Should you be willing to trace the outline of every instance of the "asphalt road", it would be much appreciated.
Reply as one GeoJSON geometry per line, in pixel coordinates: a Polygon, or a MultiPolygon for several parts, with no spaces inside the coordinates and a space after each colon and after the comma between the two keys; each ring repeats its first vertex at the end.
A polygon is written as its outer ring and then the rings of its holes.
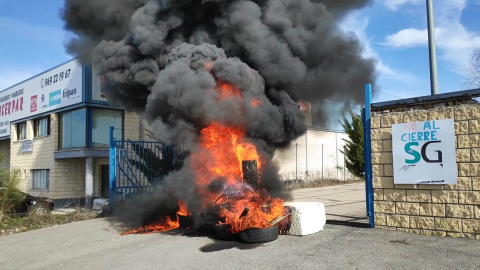
{"type": "Polygon", "coordinates": [[[0,238],[0,269],[193,269],[480,269],[480,243],[476,240],[420,236],[398,232],[366,229],[326,224],[325,231],[305,237],[281,236],[277,241],[261,245],[246,245],[233,242],[216,241],[206,237],[191,235],[186,231],[179,231],[146,235],[136,235],[120,236],[107,219],[97,219],[43,229],[0,238]]]}
{"type": "MultiPolygon", "coordinates": [[[[404,233],[338,225],[326,225],[325,230],[316,234],[302,237],[282,236],[276,241],[260,245],[247,245],[234,242],[217,241],[185,230],[145,235],[134,235],[120,236],[115,223],[104,218],[68,224],[9,236],[0,237],[0,269],[192,269],[435,269],[480,269],[480,244],[479,240],[432,237],[404,233]]],[[[342,186],[294,191],[293,198],[297,201],[322,201],[326,206],[327,220],[342,220],[361,221],[365,214],[364,189],[362,183],[342,186]]]]}

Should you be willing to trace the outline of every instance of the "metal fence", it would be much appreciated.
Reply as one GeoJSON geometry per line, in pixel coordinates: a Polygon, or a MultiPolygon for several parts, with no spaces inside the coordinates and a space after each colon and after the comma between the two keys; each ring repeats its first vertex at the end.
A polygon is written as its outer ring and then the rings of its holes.
{"type": "Polygon", "coordinates": [[[110,133],[110,169],[110,187],[110,205],[113,205],[115,201],[122,200],[134,192],[143,191],[151,191],[160,184],[164,177],[170,172],[179,169],[183,164],[184,157],[188,155],[188,150],[180,146],[174,146],[152,141],[134,141],[116,140],[113,135],[115,129],[111,126],[110,133]]]}
{"type": "Polygon", "coordinates": [[[279,171],[281,179],[286,180],[313,180],[328,179],[347,180],[354,179],[354,176],[346,169],[345,157],[343,153],[342,154],[343,145],[314,144],[314,143],[301,144],[295,143],[290,148],[275,152],[274,161],[279,167],[279,171]]]}

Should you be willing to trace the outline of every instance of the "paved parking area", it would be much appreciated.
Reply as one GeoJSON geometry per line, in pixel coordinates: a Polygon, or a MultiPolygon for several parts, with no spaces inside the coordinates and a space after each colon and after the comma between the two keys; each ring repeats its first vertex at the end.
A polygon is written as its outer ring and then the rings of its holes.
{"type": "Polygon", "coordinates": [[[365,182],[319,188],[315,188],[294,190],[292,193],[294,201],[303,201],[307,202],[311,201],[316,202],[322,202],[325,206],[328,221],[335,221],[363,223],[369,223],[366,214],[366,205],[365,182]]]}

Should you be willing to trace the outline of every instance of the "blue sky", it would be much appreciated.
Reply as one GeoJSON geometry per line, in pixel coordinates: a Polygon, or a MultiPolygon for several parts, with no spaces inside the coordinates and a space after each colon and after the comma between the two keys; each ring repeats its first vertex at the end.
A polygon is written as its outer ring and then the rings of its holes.
{"type": "MultiPolygon", "coordinates": [[[[378,62],[377,70],[379,75],[377,91],[383,92],[374,97],[376,101],[393,100],[391,99],[428,95],[430,91],[425,0],[377,0],[370,6],[350,14],[342,21],[341,28],[358,36],[364,45],[364,56],[376,58],[378,62]]],[[[63,30],[63,24],[59,16],[59,10],[63,4],[63,0],[26,0],[20,1],[0,0],[0,90],[1,90],[70,59],[74,57],[65,52],[63,45],[71,35],[63,30]]],[[[480,25],[477,20],[480,13],[480,0],[434,0],[439,72],[439,89],[441,93],[462,90],[470,88],[465,82],[465,71],[473,47],[480,44],[480,25]]]]}

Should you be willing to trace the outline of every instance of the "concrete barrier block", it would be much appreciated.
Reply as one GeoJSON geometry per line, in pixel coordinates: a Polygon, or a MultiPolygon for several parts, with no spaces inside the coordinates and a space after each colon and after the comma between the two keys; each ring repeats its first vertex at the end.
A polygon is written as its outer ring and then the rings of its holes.
{"type": "Polygon", "coordinates": [[[287,202],[283,205],[291,209],[291,221],[290,228],[287,233],[289,235],[294,235],[301,236],[308,235],[322,231],[326,222],[326,218],[325,207],[323,203],[317,202],[287,202]]]}

